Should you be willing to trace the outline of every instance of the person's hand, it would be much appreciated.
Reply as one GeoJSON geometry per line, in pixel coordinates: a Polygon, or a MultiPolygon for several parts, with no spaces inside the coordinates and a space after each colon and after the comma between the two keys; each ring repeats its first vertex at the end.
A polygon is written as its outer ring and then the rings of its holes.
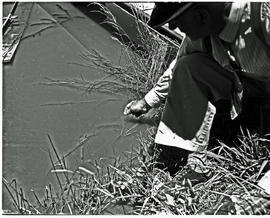
{"type": "Polygon", "coordinates": [[[143,114],[147,113],[151,107],[146,103],[145,99],[141,99],[139,100],[134,100],[127,104],[125,108],[123,113],[125,114],[123,115],[129,115],[131,114],[136,116],[137,117],[141,116],[143,114]]]}

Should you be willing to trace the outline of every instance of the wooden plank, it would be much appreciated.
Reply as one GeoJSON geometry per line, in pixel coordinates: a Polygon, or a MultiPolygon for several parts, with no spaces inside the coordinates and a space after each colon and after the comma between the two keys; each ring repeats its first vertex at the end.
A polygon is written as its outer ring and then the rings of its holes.
{"type": "Polygon", "coordinates": [[[34,3],[21,2],[18,4],[13,6],[12,10],[11,11],[5,20],[3,30],[3,36],[2,55],[2,59],[3,63],[7,63],[11,62],[19,45],[21,39],[26,28],[28,24],[28,21],[32,7],[34,3]],[[15,13],[15,9],[17,9],[16,11],[15,13]]]}

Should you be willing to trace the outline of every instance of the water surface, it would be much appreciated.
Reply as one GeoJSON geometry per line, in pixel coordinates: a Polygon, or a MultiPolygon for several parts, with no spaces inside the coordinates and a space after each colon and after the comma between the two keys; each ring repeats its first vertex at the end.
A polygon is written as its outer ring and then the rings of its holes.
{"type": "MultiPolygon", "coordinates": [[[[129,150],[132,144],[136,144],[135,136],[119,137],[121,130],[131,128],[134,124],[123,121],[122,110],[128,99],[120,95],[90,94],[85,94],[81,91],[65,87],[41,85],[40,83],[46,81],[46,77],[62,80],[81,78],[92,80],[105,76],[93,68],[87,68],[73,63],[84,63],[80,54],[94,48],[113,61],[118,62],[122,52],[121,44],[113,38],[109,32],[83,14],[70,3],[35,3],[30,16],[29,25],[26,31],[25,35],[31,34],[42,28],[48,24],[30,25],[42,21],[54,20],[54,14],[64,12],[59,9],[59,5],[66,9],[73,18],[61,25],[57,23],[55,27],[47,29],[34,37],[29,37],[21,41],[13,62],[3,65],[3,176],[10,182],[14,177],[20,186],[28,193],[33,189],[38,192],[42,192],[47,184],[51,183],[55,185],[55,178],[48,172],[51,167],[48,154],[48,149],[52,150],[47,136],[50,135],[59,153],[63,155],[72,150],[81,139],[97,130],[97,136],[91,137],[84,147],[84,159],[93,159],[105,156],[111,157],[120,154],[124,151],[129,150]]],[[[80,148],[69,157],[69,165],[71,169],[81,163],[80,148]]],[[[3,189],[3,209],[10,209],[9,197],[3,189]]]]}

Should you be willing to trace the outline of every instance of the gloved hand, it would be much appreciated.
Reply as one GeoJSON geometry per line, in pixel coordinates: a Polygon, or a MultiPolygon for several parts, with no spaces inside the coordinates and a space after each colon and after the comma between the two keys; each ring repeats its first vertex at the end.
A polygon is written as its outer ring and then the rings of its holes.
{"type": "Polygon", "coordinates": [[[137,117],[141,116],[143,114],[147,113],[151,107],[147,104],[144,98],[139,100],[134,100],[127,104],[125,108],[123,113],[125,114],[123,115],[127,115],[131,114],[136,116],[137,117]]]}

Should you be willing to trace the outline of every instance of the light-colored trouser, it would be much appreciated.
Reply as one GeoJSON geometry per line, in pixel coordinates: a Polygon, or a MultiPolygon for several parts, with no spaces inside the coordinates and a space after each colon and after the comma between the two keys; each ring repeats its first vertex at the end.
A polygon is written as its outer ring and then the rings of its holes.
{"type": "MultiPolygon", "coordinates": [[[[229,100],[231,96],[235,75],[221,67],[212,57],[202,53],[194,53],[181,58],[176,63],[169,91],[161,121],[174,133],[185,140],[189,140],[199,145],[196,151],[190,154],[187,164],[193,167],[195,171],[201,172],[206,170],[205,166],[206,156],[205,152],[207,148],[211,126],[214,118],[213,112],[210,118],[206,116],[210,109],[209,105],[214,106],[209,102],[214,102],[222,99],[229,100]],[[205,124],[207,124],[207,128],[203,128],[205,124]]],[[[181,148],[189,150],[191,149],[180,146],[181,148]]]]}

